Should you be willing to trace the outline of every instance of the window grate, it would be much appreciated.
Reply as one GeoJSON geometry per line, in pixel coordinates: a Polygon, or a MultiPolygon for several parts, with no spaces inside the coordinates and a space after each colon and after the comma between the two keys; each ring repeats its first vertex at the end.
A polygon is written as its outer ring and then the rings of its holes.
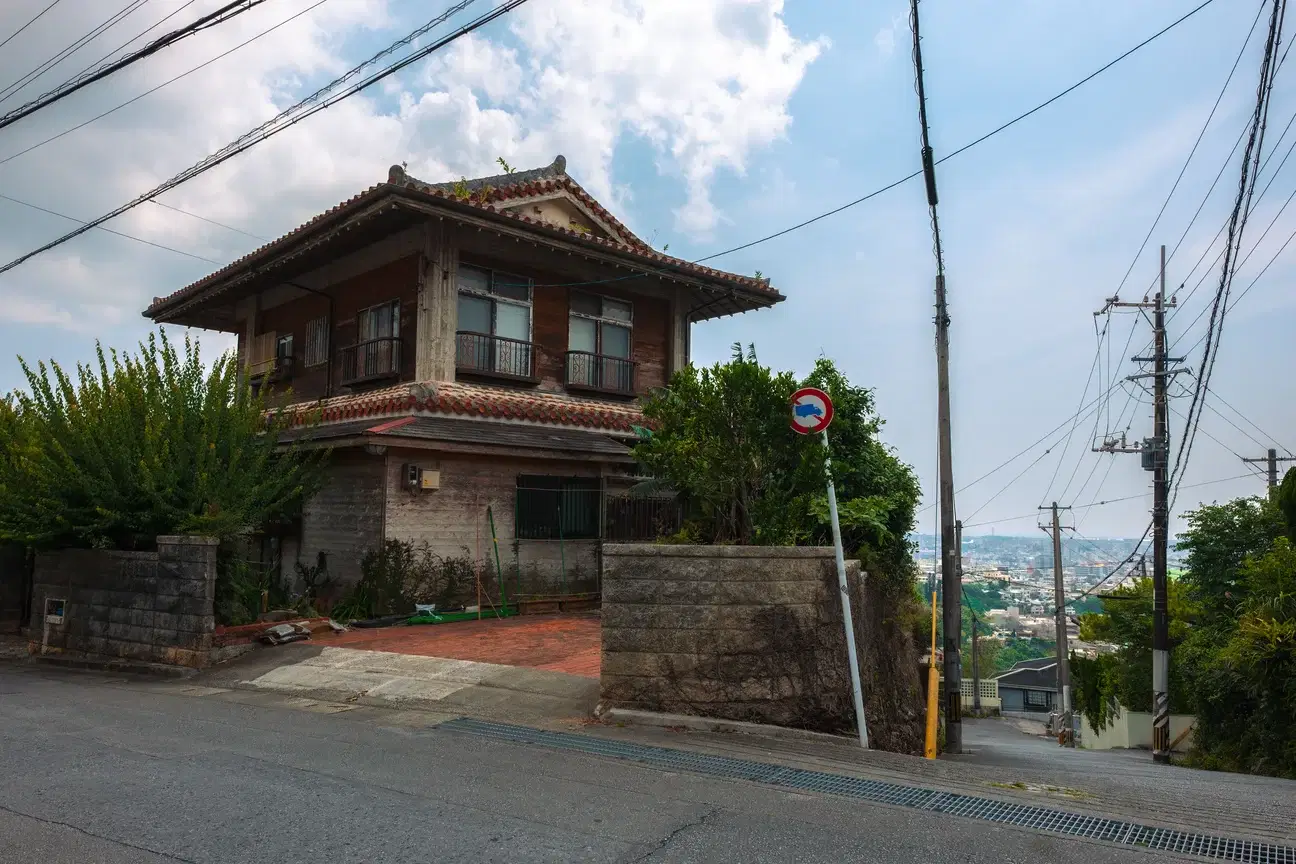
{"type": "Polygon", "coordinates": [[[1072,813],[1051,808],[966,795],[713,755],[464,718],[440,724],[439,729],[476,735],[513,743],[537,745],[596,756],[622,759],[658,768],[764,783],[789,789],[830,794],[1026,828],[1046,832],[1244,864],[1296,864],[1296,848],[1258,841],[1248,841],[1142,825],[1104,817],[1072,813]]]}

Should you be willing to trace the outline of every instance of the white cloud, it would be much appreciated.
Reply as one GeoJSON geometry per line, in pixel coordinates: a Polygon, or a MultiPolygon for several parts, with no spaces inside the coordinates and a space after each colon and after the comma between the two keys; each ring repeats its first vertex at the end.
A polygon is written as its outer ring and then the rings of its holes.
{"type": "MultiPolygon", "coordinates": [[[[796,39],[782,19],[784,0],[533,0],[506,19],[509,25],[460,39],[421,67],[331,108],[162,197],[169,204],[271,238],[385,178],[388,164],[408,162],[410,173],[433,181],[491,172],[499,156],[522,168],[544,165],[563,152],[575,177],[616,210],[631,201],[625,178],[613,177],[612,160],[620,142],[637,137],[651,143],[660,173],[678,183],[677,227],[705,234],[724,217],[710,199],[718,171],[744,172],[752,154],[785,134],[791,122],[788,102],[826,42],[796,39]]],[[[0,166],[0,187],[13,196],[85,219],[122,204],[271,116],[420,21],[392,21],[386,0],[334,0],[108,117],[0,166]]],[[[87,289],[108,313],[97,324],[131,321],[143,306],[216,268],[210,265],[93,232],[0,277],[10,305],[0,319],[78,328],[87,289]]],[[[222,53],[311,5],[314,0],[279,0],[190,39],[4,131],[0,160],[222,53]]],[[[156,206],[143,206],[112,222],[113,228],[221,262],[258,246],[255,240],[156,206]]],[[[0,80],[14,80],[64,45],[67,33],[96,16],[95,0],[67,0],[0,57],[0,80]]],[[[22,93],[26,98],[68,76],[182,4],[182,0],[157,0],[22,93]]],[[[7,259],[59,235],[73,224],[0,202],[0,253],[7,259]]],[[[163,27],[216,8],[219,0],[200,0],[163,27]]]]}

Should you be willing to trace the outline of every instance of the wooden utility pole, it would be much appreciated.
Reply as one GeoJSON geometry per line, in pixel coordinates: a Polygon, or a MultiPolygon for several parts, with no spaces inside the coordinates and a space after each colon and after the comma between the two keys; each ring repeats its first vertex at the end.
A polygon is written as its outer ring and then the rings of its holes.
{"type": "Polygon", "coordinates": [[[1243,463],[1256,464],[1262,463],[1267,464],[1267,487],[1270,495],[1274,494],[1278,486],[1278,464],[1296,462],[1296,457],[1278,457],[1276,449],[1270,448],[1267,452],[1266,457],[1258,458],[1242,458],[1243,463]]]}
{"type": "Polygon", "coordinates": [[[1063,573],[1061,530],[1059,511],[1070,509],[1053,502],[1049,508],[1039,508],[1051,511],[1051,531],[1044,529],[1052,535],[1055,600],[1056,656],[1058,709],[1063,730],[1061,740],[1074,747],[1074,739],[1071,712],[1071,697],[1068,642],[1066,626],[1066,600],[1063,573]]]}
{"type": "Polygon", "coordinates": [[[944,653],[945,751],[954,754],[962,753],[961,704],[961,583],[957,570],[957,559],[951,423],[949,369],[949,319],[937,207],[938,201],[934,159],[928,131],[919,29],[918,0],[911,0],[910,5],[914,60],[922,147],[921,156],[936,258],[935,297],[936,350],[938,389],[938,488],[940,519],[940,556],[944,653]]]}
{"type": "Polygon", "coordinates": [[[1154,353],[1152,357],[1133,357],[1136,362],[1153,364],[1153,372],[1128,376],[1126,380],[1153,379],[1154,435],[1130,447],[1122,440],[1109,439],[1095,450],[1106,452],[1135,452],[1141,455],[1143,469],[1153,472],[1153,689],[1153,758],[1159,762],[1168,762],[1170,756],[1168,675],[1169,667],[1168,576],[1167,568],[1168,550],[1169,449],[1167,388],[1170,377],[1187,370],[1167,368],[1170,362],[1181,362],[1183,358],[1167,357],[1165,310],[1176,306],[1176,300],[1165,298],[1165,246],[1160,247],[1159,289],[1153,301],[1121,302],[1118,297],[1109,298],[1099,315],[1113,308],[1153,309],[1154,353]]]}

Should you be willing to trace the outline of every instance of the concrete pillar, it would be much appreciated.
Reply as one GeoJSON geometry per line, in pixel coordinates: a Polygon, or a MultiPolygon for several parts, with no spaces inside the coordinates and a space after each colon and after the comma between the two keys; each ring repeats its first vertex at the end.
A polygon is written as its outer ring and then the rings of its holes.
{"type": "Polygon", "coordinates": [[[457,250],[453,241],[453,233],[442,219],[426,222],[420,265],[420,275],[415,332],[416,376],[417,381],[453,381],[455,374],[455,334],[457,323],[457,250]]]}

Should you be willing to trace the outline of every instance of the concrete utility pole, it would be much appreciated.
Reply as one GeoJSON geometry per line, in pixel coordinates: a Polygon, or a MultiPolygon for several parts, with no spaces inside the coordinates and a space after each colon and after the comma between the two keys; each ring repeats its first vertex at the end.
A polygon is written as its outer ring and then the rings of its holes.
{"type": "Polygon", "coordinates": [[[1053,542],[1055,605],[1056,648],[1058,679],[1058,702],[1062,725],[1065,731],[1063,740],[1070,746],[1074,746],[1071,712],[1071,696],[1068,639],[1066,627],[1067,620],[1065,611],[1066,599],[1064,587],[1060,520],[1058,511],[1071,509],[1053,502],[1050,507],[1041,509],[1051,510],[1051,533],[1053,542]]]}
{"type": "Polygon", "coordinates": [[[957,561],[952,445],[949,370],[949,324],[942,250],[937,212],[938,198],[933,153],[930,143],[925,106],[925,94],[919,30],[918,0],[910,0],[910,15],[922,148],[921,154],[927,198],[932,227],[937,270],[935,281],[936,312],[935,316],[938,389],[938,493],[939,497],[943,635],[944,639],[945,751],[954,754],[962,753],[961,706],[961,583],[957,570],[957,561]]]}
{"type": "Polygon", "coordinates": [[[1244,463],[1250,464],[1267,463],[1267,487],[1270,495],[1274,494],[1278,486],[1278,464],[1296,462],[1296,457],[1278,457],[1276,449],[1270,448],[1267,452],[1267,456],[1260,458],[1241,458],[1244,463]]]}
{"type": "Polygon", "coordinates": [[[1167,561],[1168,553],[1169,444],[1167,387],[1169,378],[1186,370],[1182,368],[1168,369],[1168,362],[1181,362],[1183,358],[1169,358],[1166,353],[1165,309],[1176,307],[1176,299],[1165,299],[1165,246],[1160,247],[1160,285],[1154,301],[1121,302],[1118,297],[1108,299],[1100,315],[1113,308],[1153,309],[1154,349],[1153,357],[1134,357],[1135,362],[1153,363],[1153,372],[1128,376],[1126,380],[1153,379],[1154,435],[1131,448],[1110,438],[1095,450],[1107,452],[1137,452],[1142,456],[1142,468],[1153,472],[1154,497],[1152,530],[1153,539],[1153,756],[1157,762],[1168,762],[1170,757],[1168,672],[1169,668],[1168,585],[1167,561]]]}

